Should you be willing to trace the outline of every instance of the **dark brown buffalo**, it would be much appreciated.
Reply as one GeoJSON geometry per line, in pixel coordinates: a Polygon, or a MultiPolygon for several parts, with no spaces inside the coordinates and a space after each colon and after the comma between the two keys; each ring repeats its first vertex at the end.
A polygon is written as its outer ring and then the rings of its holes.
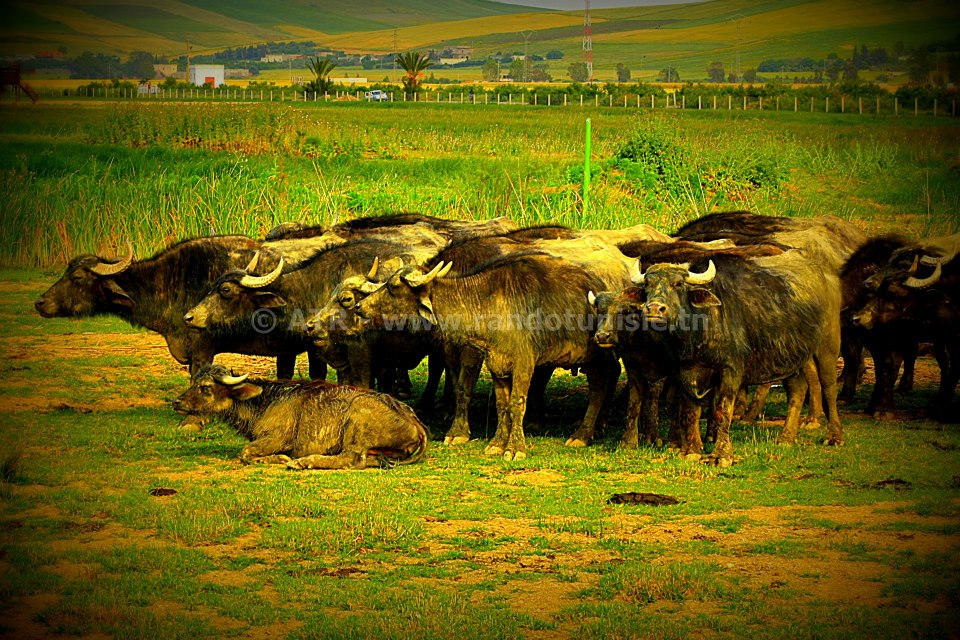
{"type": "Polygon", "coordinates": [[[215,365],[201,369],[190,388],[174,401],[174,409],[182,413],[221,418],[251,442],[243,448],[240,457],[245,462],[283,463],[293,469],[360,469],[372,466],[413,463],[423,459],[427,445],[427,430],[410,408],[387,395],[372,391],[318,381],[310,382],[286,382],[247,380],[247,376],[232,376],[223,366],[215,365]]]}
{"type": "Polygon", "coordinates": [[[215,236],[186,240],[172,245],[148,259],[134,261],[132,247],[128,256],[120,260],[106,260],[93,255],[82,255],[71,260],[63,276],[34,302],[36,309],[43,317],[77,317],[114,314],[135,326],[141,326],[160,333],[166,341],[171,354],[180,363],[189,365],[192,373],[212,362],[215,354],[225,352],[258,355],[278,356],[278,377],[292,377],[296,355],[304,351],[271,340],[253,331],[222,333],[217,332],[199,333],[185,327],[182,320],[183,314],[201,300],[220,274],[247,264],[262,244],[245,236],[215,236]]]}
{"type": "MultiPolygon", "coordinates": [[[[702,258],[689,265],[657,264],[634,277],[637,286],[633,294],[641,304],[644,337],[658,345],[666,355],[670,379],[683,391],[686,408],[713,392],[717,437],[711,460],[727,466],[734,458],[729,432],[735,398],[742,385],[785,380],[788,397],[787,418],[780,441],[792,443],[798,430],[800,410],[807,387],[802,370],[811,357],[816,363],[829,418],[827,440],[831,443],[842,443],[842,428],[836,406],[836,365],[839,349],[840,286],[836,277],[793,250],[781,255],[747,260],[733,255],[702,258]]],[[[684,419],[689,429],[685,443],[685,453],[698,453],[700,441],[698,420],[684,419]]]]}
{"type": "Polygon", "coordinates": [[[537,366],[579,367],[586,372],[590,390],[588,411],[573,438],[588,443],[592,437],[609,387],[609,379],[618,367],[609,354],[603,354],[591,339],[594,316],[587,302],[587,292],[602,287],[601,280],[563,259],[535,252],[521,252],[492,260],[472,271],[445,278],[452,265],[441,263],[427,273],[420,267],[405,267],[388,279],[386,283],[358,303],[356,313],[374,326],[399,330],[426,323],[436,328],[446,349],[468,347],[481,353],[493,379],[498,411],[498,429],[486,452],[509,459],[522,459],[527,453],[523,422],[531,380],[537,366]]]}

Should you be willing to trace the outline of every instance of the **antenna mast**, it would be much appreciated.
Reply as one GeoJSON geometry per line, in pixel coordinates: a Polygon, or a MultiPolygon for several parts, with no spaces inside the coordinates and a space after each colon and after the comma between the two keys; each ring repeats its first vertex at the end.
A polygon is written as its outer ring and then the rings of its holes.
{"type": "Polygon", "coordinates": [[[589,0],[585,0],[584,24],[584,28],[582,48],[582,61],[586,64],[587,70],[588,82],[594,81],[593,68],[592,31],[592,25],[590,15],[590,4],[589,0]]]}

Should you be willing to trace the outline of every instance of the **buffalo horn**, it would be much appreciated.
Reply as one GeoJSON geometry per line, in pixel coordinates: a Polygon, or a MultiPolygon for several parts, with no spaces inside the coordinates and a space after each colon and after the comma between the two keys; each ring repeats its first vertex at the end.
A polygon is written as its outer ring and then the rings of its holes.
{"type": "Polygon", "coordinates": [[[126,257],[115,263],[108,263],[100,262],[89,270],[96,275],[104,277],[115,275],[127,269],[132,264],[134,253],[132,244],[129,240],[127,241],[128,253],[126,257]]]}
{"type": "Polygon", "coordinates": [[[372,280],[376,277],[379,266],[379,257],[377,256],[374,261],[372,266],[367,276],[367,280],[372,280]]]}
{"type": "Polygon", "coordinates": [[[630,277],[631,280],[634,284],[641,285],[644,283],[644,275],[641,270],[640,258],[635,260],[635,261],[632,267],[630,277]]]}
{"type": "Polygon", "coordinates": [[[244,374],[240,376],[236,376],[226,375],[221,377],[218,381],[225,385],[232,386],[237,385],[245,381],[249,374],[244,374]]]}
{"type": "Polygon", "coordinates": [[[372,293],[378,290],[385,285],[382,283],[365,281],[358,286],[359,291],[363,293],[368,294],[372,293]]]}
{"type": "Polygon", "coordinates": [[[931,275],[925,278],[916,278],[912,276],[908,277],[904,282],[904,285],[911,288],[923,288],[931,286],[939,280],[942,272],[942,266],[940,261],[937,261],[934,271],[931,275]]]}
{"type": "Polygon", "coordinates": [[[591,306],[595,306],[596,304],[596,300],[597,300],[596,296],[592,290],[588,291],[588,301],[591,306]]]}
{"type": "Polygon", "coordinates": [[[716,275],[716,267],[711,259],[705,272],[699,273],[693,273],[688,270],[688,274],[684,280],[689,284],[698,285],[707,284],[713,281],[716,275]]]}
{"type": "Polygon", "coordinates": [[[919,255],[915,256],[914,260],[912,264],[908,270],[908,272],[911,276],[916,273],[918,267],[919,261],[919,255]]]}
{"type": "Polygon", "coordinates": [[[416,275],[412,274],[405,276],[405,279],[410,286],[416,288],[424,285],[430,282],[437,277],[443,277],[448,273],[452,266],[452,262],[445,263],[441,260],[429,273],[422,275],[416,275]]]}
{"type": "Polygon", "coordinates": [[[933,266],[944,261],[938,257],[925,255],[919,258],[920,263],[929,266],[933,266]]]}
{"type": "Polygon", "coordinates": [[[253,257],[244,270],[249,273],[255,270],[259,262],[260,256],[260,252],[259,250],[255,252],[253,257]]]}
{"type": "Polygon", "coordinates": [[[256,276],[244,275],[239,282],[240,285],[249,288],[262,288],[274,282],[280,275],[284,266],[284,258],[281,256],[277,267],[271,272],[263,276],[256,276]]]}

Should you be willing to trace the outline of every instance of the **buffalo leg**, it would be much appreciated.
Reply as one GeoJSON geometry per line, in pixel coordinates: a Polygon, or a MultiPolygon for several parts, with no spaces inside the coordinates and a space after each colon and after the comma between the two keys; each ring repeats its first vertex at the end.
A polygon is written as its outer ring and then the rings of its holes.
{"type": "Polygon", "coordinates": [[[327,363],[315,350],[310,349],[307,351],[309,375],[312,380],[325,380],[327,375],[327,363]]]}
{"type": "Polygon", "coordinates": [[[628,396],[628,404],[625,428],[620,445],[621,447],[636,449],[639,444],[638,424],[640,419],[646,394],[646,383],[639,369],[639,363],[625,357],[624,361],[627,374],[628,396]]]}
{"type": "Polygon", "coordinates": [[[740,381],[734,380],[728,375],[723,375],[717,388],[714,392],[715,397],[712,409],[713,417],[717,424],[717,435],[713,451],[706,461],[721,466],[730,466],[733,462],[733,449],[730,437],[730,427],[736,394],[740,386],[740,381]]]}
{"type": "Polygon", "coordinates": [[[801,371],[784,380],[787,398],[787,407],[784,428],[777,440],[779,444],[791,444],[795,442],[800,422],[800,415],[805,395],[808,389],[808,383],[806,377],[801,371]]]}
{"type": "MultiPolygon", "coordinates": [[[[808,416],[804,422],[805,428],[814,429],[818,428],[824,416],[823,403],[823,388],[819,378],[818,368],[813,358],[804,363],[803,374],[807,383],[809,406],[808,416]]],[[[836,375],[834,370],[834,386],[836,386],[836,375]]]]}
{"type": "Polygon", "coordinates": [[[875,356],[875,387],[867,410],[878,420],[885,420],[892,419],[895,406],[893,393],[896,379],[903,357],[896,351],[889,350],[882,353],[880,357],[875,356]]]}
{"type": "MultiPolygon", "coordinates": [[[[523,423],[531,380],[533,376],[535,368],[532,363],[527,367],[515,361],[509,383],[509,435],[503,455],[504,460],[523,460],[526,456],[526,447],[523,423]]],[[[591,409],[588,408],[588,416],[591,409]]],[[[591,397],[591,406],[593,401],[591,397]]]]}
{"type": "Polygon", "coordinates": [[[903,353],[903,372],[895,391],[900,394],[908,394],[913,390],[915,373],[915,365],[918,354],[919,343],[912,343],[904,348],[903,353]]]}
{"type": "Polygon", "coordinates": [[[837,395],[838,388],[836,373],[836,366],[839,349],[839,344],[832,340],[827,340],[820,347],[814,358],[825,404],[827,423],[827,432],[825,443],[829,445],[839,445],[843,444],[842,424],[838,410],[837,395]]]}
{"type": "Polygon", "coordinates": [[[296,359],[296,355],[285,354],[277,357],[277,378],[283,380],[292,379],[295,369],[296,359]]]}
{"type": "Polygon", "coordinates": [[[491,374],[496,402],[497,414],[497,430],[485,450],[485,455],[503,455],[506,450],[510,433],[510,379],[491,374]]]}
{"type": "Polygon", "coordinates": [[[588,408],[580,426],[566,442],[566,446],[579,447],[588,445],[593,437],[610,389],[609,381],[612,373],[614,364],[619,367],[615,360],[604,358],[600,358],[582,366],[588,380],[588,408]]]}
{"type": "Polygon", "coordinates": [[[436,396],[439,385],[440,379],[444,371],[445,363],[441,355],[431,352],[428,356],[428,378],[417,404],[417,412],[428,413],[432,411],[435,405],[436,396]]]}
{"type": "Polygon", "coordinates": [[[676,429],[681,435],[682,441],[678,443],[681,455],[701,455],[703,451],[703,444],[701,439],[700,428],[701,406],[684,395],[677,399],[674,420],[676,424],[676,429]]]}
{"type": "Polygon", "coordinates": [[[279,436],[267,436],[253,441],[246,445],[242,450],[240,456],[241,461],[245,463],[249,463],[265,457],[270,456],[289,449],[291,444],[279,436]]]}
{"type": "Polygon", "coordinates": [[[287,463],[288,468],[300,470],[339,469],[358,469],[379,466],[379,460],[367,458],[365,451],[346,451],[337,455],[314,454],[292,460],[287,463]]]}
{"type": "Polygon", "coordinates": [[[554,372],[554,368],[549,366],[541,366],[535,368],[531,381],[528,399],[528,406],[527,411],[528,421],[527,428],[534,430],[541,426],[545,423],[546,399],[545,400],[546,388],[554,372]]]}
{"type": "Polygon", "coordinates": [[[940,384],[936,393],[929,406],[930,413],[939,420],[945,420],[951,418],[950,412],[956,387],[960,381],[960,342],[954,338],[949,343],[937,346],[936,355],[941,372],[940,384]]]}
{"type": "Polygon", "coordinates": [[[756,385],[754,396],[749,406],[741,419],[744,422],[754,422],[758,421],[765,407],[765,404],[771,388],[771,384],[756,385]]]}
{"type": "Polygon", "coordinates": [[[468,442],[470,438],[469,413],[469,407],[475,387],[481,371],[483,359],[480,353],[468,348],[463,350],[460,355],[448,353],[447,359],[453,369],[457,371],[456,383],[454,387],[455,397],[455,413],[452,425],[445,435],[444,444],[460,444],[468,442]]]}
{"type": "Polygon", "coordinates": [[[856,394],[856,389],[860,381],[863,358],[863,341],[858,329],[851,329],[844,331],[841,343],[841,353],[844,364],[842,372],[843,384],[838,399],[846,403],[854,402],[856,394]]]}

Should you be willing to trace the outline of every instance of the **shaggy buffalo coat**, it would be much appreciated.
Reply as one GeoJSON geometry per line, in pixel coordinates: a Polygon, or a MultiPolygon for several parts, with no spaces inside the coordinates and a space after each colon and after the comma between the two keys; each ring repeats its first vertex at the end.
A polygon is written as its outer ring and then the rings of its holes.
{"type": "Polygon", "coordinates": [[[76,317],[96,315],[115,315],[135,326],[141,326],[161,334],[166,341],[171,354],[180,363],[189,365],[192,373],[211,363],[215,354],[225,352],[272,356],[278,356],[278,377],[292,377],[295,355],[304,351],[249,330],[242,332],[191,332],[183,323],[183,314],[202,299],[221,273],[247,264],[262,244],[243,236],[214,236],[181,241],[144,260],[132,262],[129,267],[113,275],[99,276],[93,270],[104,261],[93,255],[82,255],[71,260],[62,278],[35,301],[36,310],[44,317],[76,317]]]}
{"type": "Polygon", "coordinates": [[[180,412],[222,418],[251,442],[243,448],[240,457],[245,462],[283,463],[294,469],[356,469],[393,463],[408,464],[421,460],[426,450],[427,430],[410,408],[385,394],[318,381],[306,383],[235,379],[223,367],[214,365],[201,370],[190,388],[174,401],[174,408],[180,412]]]}
{"type": "Polygon", "coordinates": [[[385,285],[358,303],[357,314],[377,326],[428,322],[435,326],[446,349],[471,348],[481,353],[493,379],[498,415],[497,432],[487,448],[487,454],[502,455],[507,459],[519,459],[527,456],[523,425],[528,393],[535,368],[539,366],[581,367],[587,375],[590,391],[589,407],[580,427],[573,437],[588,443],[593,434],[616,363],[592,342],[593,314],[587,300],[588,292],[603,287],[599,279],[565,260],[538,253],[519,253],[496,259],[453,277],[437,277],[443,271],[441,266],[425,275],[422,268],[404,268],[389,278],[385,285]]]}
{"type": "MultiPolygon", "coordinates": [[[[801,371],[808,360],[814,358],[828,409],[828,442],[842,442],[842,429],[836,406],[836,365],[839,349],[839,322],[840,292],[838,279],[811,262],[796,250],[781,255],[747,260],[733,256],[718,256],[712,260],[716,275],[704,284],[691,284],[690,274],[710,271],[709,259],[699,259],[688,268],[684,265],[661,264],[650,266],[639,285],[644,317],[650,328],[646,335],[667,353],[671,379],[685,392],[687,399],[702,398],[712,391],[715,395],[714,410],[718,428],[713,460],[728,465],[734,456],[728,432],[736,396],[742,384],[758,384],[785,379],[788,395],[788,411],[781,441],[793,442],[798,429],[800,409],[807,386],[801,371]]],[[[685,446],[689,449],[699,438],[699,426],[695,437],[690,432],[685,446]]]]}

